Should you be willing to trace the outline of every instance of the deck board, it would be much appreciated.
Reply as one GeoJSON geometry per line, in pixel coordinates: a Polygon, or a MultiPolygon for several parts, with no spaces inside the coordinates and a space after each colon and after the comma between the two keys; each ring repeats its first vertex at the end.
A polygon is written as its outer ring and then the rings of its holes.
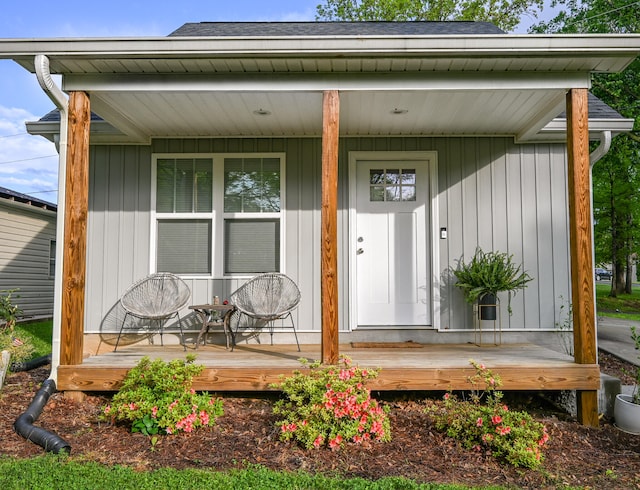
{"type": "MultiPolygon", "coordinates": [[[[468,377],[475,374],[469,363],[470,358],[483,364],[501,376],[504,390],[562,390],[566,389],[599,390],[599,367],[595,364],[576,364],[571,356],[532,344],[505,344],[498,346],[477,346],[473,344],[431,344],[407,348],[354,348],[348,344],[340,345],[340,353],[349,356],[358,366],[381,369],[379,378],[369,383],[373,390],[434,390],[469,389],[468,377]]],[[[221,346],[209,344],[196,350],[188,348],[186,353],[179,345],[153,346],[132,345],[112,352],[87,357],[79,366],[58,366],[57,379],[58,389],[65,391],[116,391],[128,369],[134,366],[145,355],[153,359],[159,358],[166,361],[184,357],[187,352],[196,354],[196,362],[205,365],[203,373],[193,381],[197,390],[222,391],[265,391],[271,389],[269,385],[278,381],[280,376],[289,374],[302,367],[298,359],[318,360],[321,354],[319,345],[301,345],[301,352],[297,352],[295,345],[276,345],[244,344],[237,346],[233,352],[221,346]]]]}

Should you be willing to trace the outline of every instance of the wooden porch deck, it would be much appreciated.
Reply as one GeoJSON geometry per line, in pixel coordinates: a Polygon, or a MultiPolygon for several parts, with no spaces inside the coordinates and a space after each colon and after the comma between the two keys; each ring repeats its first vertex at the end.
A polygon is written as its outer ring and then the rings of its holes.
{"type": "MultiPolygon", "coordinates": [[[[541,346],[530,344],[503,344],[499,346],[478,346],[471,344],[377,344],[362,348],[349,344],[340,344],[340,353],[348,356],[361,367],[381,368],[380,376],[369,385],[372,390],[430,390],[469,389],[468,377],[475,372],[469,364],[470,358],[482,363],[501,376],[504,390],[599,390],[599,368],[597,364],[576,364],[572,357],[541,346]]],[[[144,356],[167,360],[184,357],[187,353],[196,353],[196,362],[205,365],[205,370],[194,382],[194,389],[218,392],[227,391],[268,391],[270,383],[278,382],[280,374],[288,374],[301,367],[298,359],[303,357],[312,361],[321,358],[320,345],[301,345],[301,353],[292,345],[240,344],[232,351],[221,346],[208,344],[195,350],[189,344],[186,353],[180,345],[137,345],[119,348],[118,352],[107,352],[85,358],[81,365],[62,365],[58,367],[57,388],[62,391],[116,391],[126,373],[144,356]]]]}

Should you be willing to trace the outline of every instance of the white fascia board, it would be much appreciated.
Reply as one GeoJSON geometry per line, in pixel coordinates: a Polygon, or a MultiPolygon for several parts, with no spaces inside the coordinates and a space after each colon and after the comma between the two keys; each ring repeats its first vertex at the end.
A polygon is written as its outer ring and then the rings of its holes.
{"type": "MultiPolygon", "coordinates": [[[[515,142],[519,144],[527,143],[560,142],[566,142],[566,118],[555,118],[542,128],[536,133],[527,135],[527,138],[517,137],[515,142]]],[[[597,141],[603,132],[611,132],[612,136],[631,131],[634,126],[634,119],[589,119],[589,141],[597,141]]]]}
{"type": "MultiPolygon", "coordinates": [[[[56,219],[57,211],[50,208],[44,208],[39,206],[10,199],[6,198],[0,198],[0,205],[5,205],[9,207],[13,207],[21,210],[33,213],[38,214],[44,215],[56,219]]],[[[56,206],[55,203],[50,203],[54,206],[56,206]]]]}
{"type": "MultiPolygon", "coordinates": [[[[150,140],[148,136],[143,138],[125,134],[106,121],[91,121],[91,133],[90,138],[91,144],[112,143],[112,142],[124,144],[147,144],[150,140]]],[[[26,123],[27,132],[32,135],[41,136],[54,143],[56,142],[56,136],[60,134],[60,121],[50,121],[44,122],[34,121],[26,123]]]]}
{"type": "Polygon", "coordinates": [[[44,53],[53,58],[57,56],[69,58],[106,58],[193,57],[217,55],[250,56],[281,54],[293,55],[308,54],[361,54],[369,56],[373,54],[423,54],[449,56],[463,55],[501,57],[512,56],[568,55],[573,56],[618,56],[635,58],[640,52],[640,34],[526,35],[499,34],[495,35],[367,36],[331,36],[199,37],[84,38],[30,39],[0,39],[0,58],[14,59],[44,53]]]}
{"type": "MultiPolygon", "coordinates": [[[[618,134],[631,131],[633,130],[635,120],[627,118],[612,119],[608,118],[602,119],[588,119],[588,129],[590,133],[606,131],[610,131],[615,134],[618,134]]],[[[567,122],[566,118],[555,118],[540,130],[540,134],[549,133],[566,133],[567,126],[567,122]]]]}
{"type": "Polygon", "coordinates": [[[66,91],[82,90],[93,93],[110,92],[272,92],[318,91],[329,89],[348,91],[380,91],[465,90],[564,90],[590,87],[590,78],[588,73],[567,72],[553,73],[531,72],[473,72],[451,73],[432,72],[412,73],[383,73],[332,74],[257,74],[245,75],[147,74],[103,74],[65,75],[62,88],[66,91]]]}

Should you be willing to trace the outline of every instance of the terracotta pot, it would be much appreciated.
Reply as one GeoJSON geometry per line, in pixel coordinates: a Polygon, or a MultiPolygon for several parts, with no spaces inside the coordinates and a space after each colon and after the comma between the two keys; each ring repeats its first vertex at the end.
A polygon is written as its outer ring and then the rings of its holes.
{"type": "Polygon", "coordinates": [[[616,397],[614,407],[614,418],[616,427],[625,432],[633,434],[640,435],[640,404],[633,403],[631,395],[623,394],[618,394],[616,397]]]}

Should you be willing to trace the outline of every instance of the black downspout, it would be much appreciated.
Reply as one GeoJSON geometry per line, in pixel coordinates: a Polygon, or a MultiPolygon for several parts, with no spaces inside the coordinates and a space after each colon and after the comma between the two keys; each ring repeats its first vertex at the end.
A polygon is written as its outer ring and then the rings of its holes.
{"type": "Polygon", "coordinates": [[[40,389],[25,412],[17,418],[14,424],[14,430],[20,435],[26,439],[39,445],[47,451],[57,454],[63,452],[70,453],[72,446],[57,435],[46,430],[32,425],[38,418],[51,395],[56,391],[56,385],[54,379],[47,379],[43,383],[40,389]]]}
{"type": "Polygon", "coordinates": [[[11,372],[28,371],[47,364],[51,363],[52,354],[48,354],[25,362],[20,362],[12,363],[10,367],[11,372]]]}

